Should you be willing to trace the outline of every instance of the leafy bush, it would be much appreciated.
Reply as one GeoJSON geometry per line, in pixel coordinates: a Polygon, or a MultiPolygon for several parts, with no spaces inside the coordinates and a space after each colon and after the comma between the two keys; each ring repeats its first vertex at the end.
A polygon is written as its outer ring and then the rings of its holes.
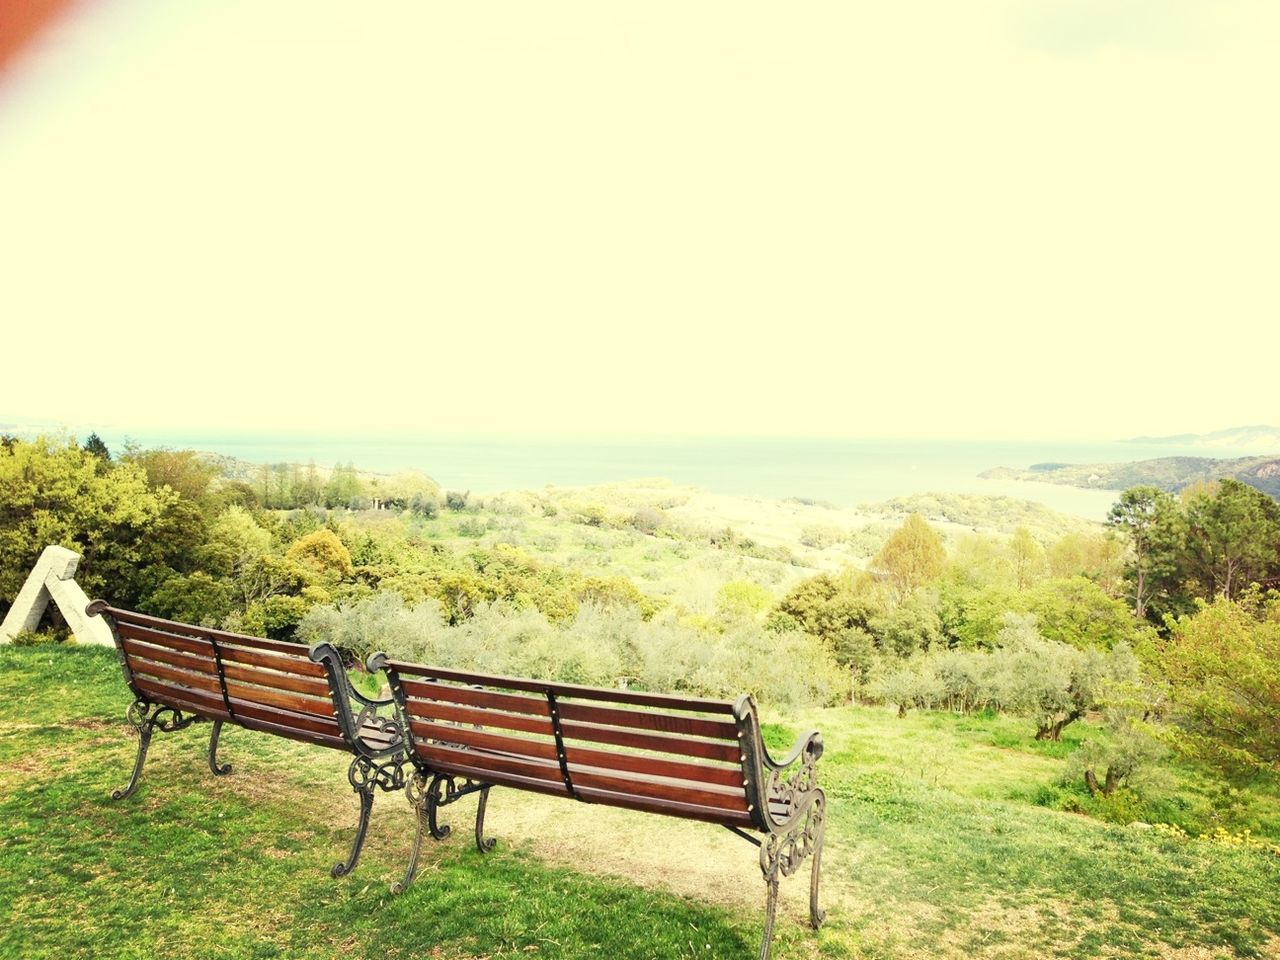
{"type": "Polygon", "coordinates": [[[53,631],[34,631],[22,630],[13,636],[11,643],[15,646],[39,646],[69,642],[74,642],[69,636],[53,631]]]}
{"type": "Polygon", "coordinates": [[[1030,718],[1036,723],[1036,739],[1060,740],[1063,728],[1099,706],[1109,684],[1138,682],[1138,662],[1130,647],[1120,643],[1111,652],[1094,649],[1082,651],[1039,635],[1034,616],[1008,613],[998,638],[1000,646],[991,651],[946,649],[919,655],[900,666],[889,666],[868,684],[867,694],[898,707],[901,715],[911,708],[945,708],[966,713],[987,709],[1002,710],[1030,718]]]}
{"type": "Polygon", "coordinates": [[[846,539],[846,534],[842,529],[828,525],[809,525],[802,529],[799,539],[803,545],[816,549],[825,549],[840,543],[846,539]]]}
{"type": "Polygon", "coordinates": [[[326,639],[359,658],[379,648],[406,659],[481,672],[518,675],[603,686],[629,685],[644,689],[726,698],[747,692],[772,705],[790,707],[837,702],[849,695],[848,674],[833,662],[820,640],[797,631],[775,634],[752,622],[735,623],[720,633],[700,631],[678,621],[671,613],[661,613],[646,621],[636,607],[584,604],[562,624],[555,624],[536,609],[500,601],[479,604],[470,617],[449,626],[440,603],[429,601],[410,606],[397,594],[387,591],[345,605],[311,608],[298,626],[298,637],[308,643],[326,639]]]}

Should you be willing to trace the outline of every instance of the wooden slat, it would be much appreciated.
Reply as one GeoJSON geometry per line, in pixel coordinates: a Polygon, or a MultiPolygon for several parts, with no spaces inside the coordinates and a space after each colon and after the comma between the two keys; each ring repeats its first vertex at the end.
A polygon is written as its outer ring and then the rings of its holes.
{"type": "Polygon", "coordinates": [[[691,805],[746,812],[747,800],[742,786],[734,794],[724,790],[678,784],[637,775],[627,776],[595,772],[570,765],[570,777],[575,790],[600,789],[620,795],[671,801],[691,805]]]}
{"type": "Polygon", "coordinates": [[[322,664],[311,661],[308,657],[291,656],[237,647],[232,645],[220,645],[219,652],[224,663],[232,662],[267,668],[292,674],[315,678],[326,679],[327,674],[322,664]]]}
{"type": "Polygon", "coordinates": [[[183,668],[195,672],[216,675],[217,666],[211,655],[207,658],[164,647],[147,644],[131,639],[123,639],[122,644],[129,658],[139,657],[183,668]]]}
{"type": "Polygon", "coordinates": [[[684,697],[674,695],[541,681],[532,679],[474,673],[398,661],[389,661],[388,667],[399,673],[411,676],[423,676],[483,686],[544,694],[549,689],[559,697],[571,697],[600,701],[733,715],[733,702],[700,698],[684,697]]]}
{"type": "Polygon", "coordinates": [[[208,674],[201,674],[179,669],[163,664],[135,658],[130,658],[130,670],[136,675],[145,675],[170,681],[214,694],[220,699],[221,695],[221,687],[217,678],[208,674]]]}
{"type": "Polygon", "coordinates": [[[545,698],[483,690],[438,683],[404,680],[401,685],[408,696],[416,698],[462,704],[538,716],[549,716],[549,707],[545,698]]]}
{"type": "MultiPolygon", "coordinates": [[[[753,826],[750,815],[742,812],[685,804],[674,801],[622,795],[594,788],[587,788],[578,792],[585,799],[603,804],[688,819],[747,827],[753,826]]],[[[442,761],[442,771],[470,778],[479,782],[566,797],[567,793],[562,783],[491,770],[475,766],[465,761],[474,755],[464,751],[455,751],[459,760],[442,761]]]]}
{"type": "Polygon", "coordinates": [[[122,639],[127,638],[155,644],[156,645],[200,655],[212,656],[212,646],[206,639],[177,635],[126,624],[117,624],[117,633],[122,639]]]}
{"type": "Polygon", "coordinates": [[[630,710],[566,701],[558,701],[558,710],[563,721],[578,721],[669,733],[732,740],[736,740],[738,736],[737,726],[733,722],[649,711],[630,710]]]}
{"type": "Polygon", "coordinates": [[[508,786],[519,789],[567,798],[567,794],[562,783],[518,776],[518,775],[483,770],[460,763],[450,763],[446,772],[465,777],[490,785],[508,786]]]}
{"type": "Polygon", "coordinates": [[[294,655],[307,656],[309,651],[306,645],[231,633],[165,619],[109,606],[106,612],[119,624],[132,624],[157,630],[216,640],[220,644],[237,644],[294,655]]]}
{"type": "Polygon", "coordinates": [[[561,794],[566,792],[558,765],[552,761],[524,760],[483,751],[465,750],[441,745],[419,742],[414,743],[414,750],[419,756],[428,761],[432,767],[447,770],[452,766],[462,764],[485,771],[511,774],[530,779],[559,783],[561,794]]]}
{"type": "Polygon", "coordinates": [[[271,733],[276,735],[332,748],[341,749],[347,749],[346,741],[342,737],[310,732],[300,729],[262,721],[255,718],[245,717],[241,724],[246,728],[271,733]]]}
{"type": "Polygon", "coordinates": [[[570,722],[562,722],[561,727],[565,741],[578,740],[657,751],[683,756],[715,760],[731,763],[742,763],[742,758],[739,745],[721,740],[714,741],[643,732],[622,728],[570,722]]]}
{"type": "MultiPolygon", "coordinates": [[[[735,788],[742,794],[743,775],[740,767],[714,766],[639,754],[627,754],[575,745],[566,747],[570,765],[624,771],[685,781],[690,785],[707,784],[735,788]]],[[[499,735],[469,728],[410,720],[413,734],[423,738],[463,744],[482,749],[553,760],[557,759],[554,741],[550,739],[538,740],[499,735]]]]}
{"type": "MultiPolygon", "coordinates": [[[[746,816],[746,794],[740,789],[735,793],[675,784],[650,778],[624,777],[571,768],[570,774],[575,790],[582,792],[593,789],[618,797],[735,812],[746,816]]],[[[553,759],[541,761],[497,754],[486,750],[469,750],[438,744],[419,743],[415,743],[415,752],[435,768],[447,770],[456,765],[462,765],[483,772],[482,778],[494,774],[508,774],[551,783],[562,782],[559,766],[553,759]]]]}
{"type": "Polygon", "coordinates": [[[200,692],[174,686],[144,677],[135,676],[134,681],[135,686],[154,702],[178,707],[179,709],[217,719],[229,719],[221,700],[206,699],[200,692]]]}
{"type": "Polygon", "coordinates": [[[421,738],[476,747],[486,751],[504,752],[553,761],[557,759],[555,744],[552,739],[539,740],[500,735],[459,726],[434,724],[411,719],[410,724],[414,735],[421,738]]]}
{"type": "Polygon", "coordinates": [[[240,664],[223,661],[223,673],[226,679],[242,681],[283,690],[323,697],[329,697],[329,685],[325,680],[265,670],[240,664]]]}
{"type": "Polygon", "coordinates": [[[609,791],[583,787],[578,791],[585,801],[687,819],[693,819],[718,824],[727,824],[745,827],[752,827],[752,819],[749,813],[707,807],[668,800],[661,800],[613,793],[609,791]]]}
{"type": "Polygon", "coordinates": [[[244,718],[251,718],[274,724],[278,726],[295,728],[309,732],[341,737],[341,730],[336,720],[323,717],[280,710],[260,704],[232,698],[231,705],[237,720],[244,718]]]}
{"type": "Polygon", "coordinates": [[[332,718],[336,716],[334,706],[331,700],[314,698],[298,694],[252,686],[228,679],[226,684],[229,696],[252,703],[260,703],[296,712],[332,718]]]}
{"type": "MultiPolygon", "coordinates": [[[[633,710],[560,700],[557,705],[562,719],[711,738],[736,740],[738,732],[736,724],[730,721],[643,710],[633,710]]],[[[459,703],[532,715],[548,714],[550,708],[544,699],[520,694],[503,693],[444,684],[406,680],[401,683],[407,695],[418,698],[459,703]]]]}
{"type": "Polygon", "coordinates": [[[444,720],[552,736],[552,727],[549,717],[536,717],[525,715],[510,714],[432,701],[409,699],[406,702],[408,715],[429,720],[444,720]]]}
{"type": "Polygon", "coordinates": [[[597,750],[577,745],[565,745],[570,764],[643,774],[687,781],[693,784],[708,784],[743,789],[743,775],[741,767],[715,766],[640,754],[629,754],[597,750]]]}

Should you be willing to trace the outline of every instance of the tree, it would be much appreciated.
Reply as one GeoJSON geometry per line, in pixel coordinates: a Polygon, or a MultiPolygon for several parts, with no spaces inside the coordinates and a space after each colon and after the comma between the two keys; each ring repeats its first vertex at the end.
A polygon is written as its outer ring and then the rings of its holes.
{"type": "Polygon", "coordinates": [[[1182,752],[1207,761],[1235,776],[1267,769],[1280,773],[1280,612],[1274,599],[1268,607],[1254,593],[1239,604],[1222,596],[1202,605],[1196,613],[1178,618],[1161,650],[1161,664],[1169,684],[1174,720],[1178,728],[1174,743],[1182,752]]]}
{"type": "Polygon", "coordinates": [[[869,569],[886,580],[900,599],[918,587],[939,577],[943,572],[946,562],[946,550],[941,540],[921,515],[912,513],[901,527],[891,535],[871,562],[869,569]]]}
{"type": "Polygon", "coordinates": [[[109,450],[104,441],[93,431],[85,441],[83,448],[85,451],[105,462],[109,462],[111,458],[109,450]]]}
{"type": "Polygon", "coordinates": [[[1176,553],[1181,540],[1177,522],[1177,503],[1171,495],[1152,486],[1137,486],[1124,491],[1108,513],[1107,523],[1126,534],[1131,547],[1132,558],[1127,571],[1136,618],[1146,618],[1156,579],[1166,578],[1174,571],[1176,553]]]}
{"type": "Polygon", "coordinates": [[[193,624],[212,626],[220,624],[233,608],[233,591],[231,586],[202,572],[196,572],[189,575],[180,575],[169,578],[140,603],[142,611],[163,617],[193,624]]]}
{"type": "Polygon", "coordinates": [[[1098,706],[1110,683],[1138,681],[1138,662],[1127,644],[1119,644],[1109,653],[1094,648],[1082,650],[1040,636],[1034,615],[1011,614],[1007,615],[1000,637],[1001,648],[1006,657],[1007,677],[1003,700],[1011,711],[1030,717],[1037,724],[1035,739],[1059,741],[1064,728],[1098,706]]]}
{"type": "Polygon", "coordinates": [[[30,442],[19,441],[0,451],[0,597],[12,600],[45,545],[59,544],[84,556],[76,578],[90,595],[101,594],[121,605],[136,604],[161,578],[189,566],[190,537],[200,535],[190,526],[191,516],[176,508],[177,495],[168,489],[151,490],[141,466],[125,461],[108,470],[100,470],[101,461],[71,440],[53,440],[42,437],[30,442]]]}
{"type": "Polygon", "coordinates": [[[1025,595],[1025,609],[1036,615],[1040,629],[1045,637],[1082,649],[1093,647],[1110,649],[1120,642],[1136,644],[1142,635],[1151,631],[1137,621],[1124,601],[1110,597],[1094,582],[1081,575],[1070,578],[1047,580],[1037,585],[1025,595]]]}
{"type": "Polygon", "coordinates": [[[1015,531],[1009,544],[1013,565],[1016,586],[1020,589],[1025,590],[1044,576],[1047,567],[1044,550],[1025,526],[1018,526],[1015,531]]]}
{"type": "Polygon", "coordinates": [[[942,628],[937,608],[937,598],[913,594],[891,611],[875,617],[870,621],[870,632],[878,641],[881,648],[903,657],[931,648],[942,641],[942,628]]]}
{"type": "Polygon", "coordinates": [[[325,505],[330,508],[353,508],[363,501],[365,494],[364,486],[357,474],[353,463],[349,462],[345,465],[336,464],[325,486],[323,496],[325,505]]]}
{"type": "Polygon", "coordinates": [[[233,577],[238,577],[251,561],[267,552],[271,545],[271,534],[257,523],[252,514],[242,507],[234,504],[225,509],[210,525],[208,542],[205,551],[209,566],[233,577]]]}
{"type": "Polygon", "coordinates": [[[799,582],[778,604],[777,612],[790,618],[806,632],[830,643],[843,631],[853,627],[867,629],[869,620],[882,611],[881,605],[876,599],[858,588],[851,577],[821,574],[799,582]]]}
{"type": "Polygon", "coordinates": [[[1090,794],[1094,796],[1111,797],[1117,789],[1130,786],[1141,771],[1169,751],[1144,720],[1150,713],[1153,705],[1149,687],[1141,682],[1112,682],[1102,696],[1106,723],[1110,736],[1106,738],[1092,738],[1085,742],[1072,758],[1072,765],[1078,769],[1090,794]]]}
{"type": "Polygon", "coordinates": [[[289,547],[286,560],[311,570],[322,578],[335,581],[351,576],[354,568],[350,552],[333,531],[323,528],[298,539],[289,547]]]}
{"type": "Polygon", "coordinates": [[[1185,559],[1188,572],[1202,597],[1219,596],[1233,600],[1251,586],[1280,576],[1280,504],[1265,494],[1234,478],[1224,478],[1212,486],[1192,492],[1185,501],[1186,533],[1185,559]]]}
{"type": "Polygon", "coordinates": [[[190,501],[201,501],[208,492],[217,473],[217,468],[191,449],[178,451],[163,449],[130,452],[125,458],[143,467],[146,474],[148,482],[154,489],[168,487],[180,496],[190,501]]]}
{"type": "Polygon", "coordinates": [[[1111,597],[1118,598],[1124,596],[1124,578],[1125,542],[1112,531],[1102,534],[1070,533],[1057,540],[1048,550],[1047,559],[1050,577],[1060,579],[1083,576],[1094,582],[1111,597]]]}

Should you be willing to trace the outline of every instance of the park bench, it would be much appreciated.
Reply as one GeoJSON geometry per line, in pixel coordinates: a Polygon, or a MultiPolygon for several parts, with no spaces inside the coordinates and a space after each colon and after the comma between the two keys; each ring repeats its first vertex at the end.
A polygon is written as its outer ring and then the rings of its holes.
{"type": "Polygon", "coordinates": [[[754,701],[746,695],[733,702],[563,684],[463,672],[402,662],[376,652],[368,661],[369,670],[387,673],[413,768],[405,792],[417,815],[418,829],[405,877],[392,890],[401,893],[414,879],[425,834],[442,840],[450,829],[438,823],[437,810],[469,794],[479,794],[474,839],[481,853],[493,847],[483,833],[488,790],[496,785],[722,825],[760,848],[759,864],[767,886],[765,929],[759,957],[768,958],[775,919],[779,878],[794,873],[811,854],[810,921],[816,930],[824,918],[817,902],[825,819],[825,793],[817,786],[816,764],[822,753],[822,737],[816,732],[801,737],[787,758],[774,762],[763,743],[754,701]]]}
{"type": "Polygon", "coordinates": [[[201,721],[212,721],[208,752],[209,768],[216,777],[231,773],[230,764],[219,764],[216,752],[224,723],[352,753],[347,779],[360,798],[360,816],[350,856],[332,867],[333,877],[349,873],[357,864],[366,835],[376,789],[397,790],[404,786],[403,746],[391,701],[367,698],[351,686],[338,652],[329,644],[305,645],[257,638],[175,622],[116,608],[99,599],[88,605],[87,615],[104,617],[113,635],[126,681],[136,698],[126,713],[140,740],[129,784],[111,794],[116,801],[128,797],[136,790],[154,731],[173,732],[201,721]]]}

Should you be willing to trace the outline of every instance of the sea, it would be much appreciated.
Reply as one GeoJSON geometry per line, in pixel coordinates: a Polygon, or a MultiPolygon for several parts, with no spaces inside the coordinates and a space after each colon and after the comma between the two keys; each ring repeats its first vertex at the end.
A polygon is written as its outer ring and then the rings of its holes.
{"type": "Polygon", "coordinates": [[[1253,452],[1174,443],[953,440],[692,437],[686,436],[596,437],[468,436],[395,433],[287,435],[222,432],[132,432],[127,435],[98,431],[111,449],[120,450],[127,439],[146,447],[195,448],[258,463],[312,462],[325,467],[351,462],[360,470],[390,473],[408,469],[425,471],[446,489],[482,493],[660,478],[718,493],[775,499],[800,498],[851,507],[927,492],[1009,496],[1039,502],[1057,511],[1102,521],[1119,492],[1036,482],[980,478],[981,471],[1000,466],[1024,469],[1033,464],[1122,462],[1177,455],[1224,457],[1257,455],[1253,452]]]}

